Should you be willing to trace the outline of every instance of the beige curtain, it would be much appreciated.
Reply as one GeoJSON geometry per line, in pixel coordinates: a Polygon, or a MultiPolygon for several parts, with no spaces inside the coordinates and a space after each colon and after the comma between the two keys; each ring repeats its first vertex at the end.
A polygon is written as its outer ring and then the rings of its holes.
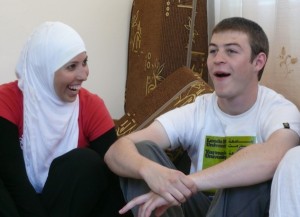
{"type": "Polygon", "coordinates": [[[234,16],[239,16],[248,18],[254,20],[262,26],[268,36],[270,44],[270,53],[267,65],[261,81],[261,83],[276,90],[295,103],[300,108],[300,41],[300,0],[208,0],[208,7],[209,11],[208,16],[208,26],[211,28],[219,21],[224,18],[234,16]]]}

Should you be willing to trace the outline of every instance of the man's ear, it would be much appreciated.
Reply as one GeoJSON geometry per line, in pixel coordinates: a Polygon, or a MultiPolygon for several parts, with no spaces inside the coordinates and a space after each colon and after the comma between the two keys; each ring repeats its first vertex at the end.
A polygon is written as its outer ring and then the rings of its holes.
{"type": "Polygon", "coordinates": [[[262,52],[258,54],[254,60],[254,66],[256,67],[257,71],[259,71],[265,66],[267,59],[267,57],[265,53],[262,52]]]}

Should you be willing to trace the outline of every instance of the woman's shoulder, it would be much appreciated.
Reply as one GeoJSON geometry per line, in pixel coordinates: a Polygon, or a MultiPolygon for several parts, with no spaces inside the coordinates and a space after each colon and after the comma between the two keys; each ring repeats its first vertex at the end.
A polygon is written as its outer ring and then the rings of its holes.
{"type": "Polygon", "coordinates": [[[88,141],[91,141],[103,134],[113,127],[114,125],[113,121],[107,108],[103,100],[96,94],[92,93],[85,88],[81,88],[79,94],[80,112],[79,123],[82,127],[84,135],[89,135],[88,141]]]}
{"type": "Polygon", "coordinates": [[[22,94],[22,93],[18,86],[18,81],[16,81],[18,80],[6,83],[0,85],[0,92],[3,93],[11,93],[18,94],[16,95],[22,94]]]}
{"type": "Polygon", "coordinates": [[[23,99],[22,98],[23,95],[21,90],[20,90],[18,86],[18,82],[16,81],[12,81],[14,82],[11,82],[3,84],[0,85],[0,100],[6,102],[16,101],[18,102],[23,99]]]}
{"type": "Polygon", "coordinates": [[[18,119],[22,116],[23,106],[23,95],[21,90],[19,89],[17,80],[13,82],[7,83],[0,85],[0,116],[16,124],[20,124],[20,119],[18,119]]]}
{"type": "Polygon", "coordinates": [[[81,88],[79,94],[79,96],[80,110],[86,114],[86,112],[91,113],[97,112],[97,111],[101,113],[106,112],[107,109],[103,99],[96,94],[91,92],[84,88],[81,88]]]}
{"type": "Polygon", "coordinates": [[[79,99],[81,104],[92,103],[90,102],[98,103],[96,102],[101,103],[103,102],[102,98],[97,95],[98,94],[93,93],[88,90],[84,88],[81,88],[79,92],[79,99]]]}

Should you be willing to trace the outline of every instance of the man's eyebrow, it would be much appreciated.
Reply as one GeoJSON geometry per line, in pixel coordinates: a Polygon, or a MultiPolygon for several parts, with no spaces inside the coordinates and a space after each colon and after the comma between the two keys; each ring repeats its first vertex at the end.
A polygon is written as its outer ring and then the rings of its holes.
{"type": "Polygon", "coordinates": [[[212,46],[217,47],[217,45],[213,43],[209,43],[208,47],[209,45],[209,47],[212,46]]]}
{"type": "MultiPolygon", "coordinates": [[[[241,47],[240,44],[236,43],[228,43],[223,46],[225,47],[232,46],[236,46],[241,47]]],[[[214,43],[209,43],[209,45],[207,46],[211,47],[209,46],[217,47],[219,46],[214,43]]]]}
{"type": "Polygon", "coordinates": [[[225,46],[236,46],[241,47],[240,44],[236,43],[227,43],[229,44],[225,44],[225,46]]]}

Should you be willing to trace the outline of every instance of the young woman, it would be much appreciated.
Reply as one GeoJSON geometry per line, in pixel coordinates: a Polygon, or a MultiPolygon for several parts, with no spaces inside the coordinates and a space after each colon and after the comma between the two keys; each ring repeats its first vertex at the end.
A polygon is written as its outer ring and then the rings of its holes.
{"type": "Polygon", "coordinates": [[[118,211],[123,204],[123,197],[120,191],[118,177],[110,172],[103,160],[104,155],[109,147],[117,138],[113,121],[102,99],[81,87],[83,82],[88,79],[89,69],[87,64],[88,58],[84,43],[79,34],[69,26],[59,22],[46,22],[39,26],[29,37],[24,47],[16,68],[17,81],[0,85],[0,216],[17,217],[21,216],[40,217],[52,216],[59,217],[119,216],[118,211]]]}

